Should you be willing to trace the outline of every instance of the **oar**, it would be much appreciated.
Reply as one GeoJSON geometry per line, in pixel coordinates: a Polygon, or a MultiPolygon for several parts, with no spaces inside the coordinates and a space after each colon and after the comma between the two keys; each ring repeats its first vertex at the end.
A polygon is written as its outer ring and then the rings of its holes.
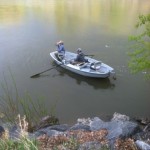
{"type": "Polygon", "coordinates": [[[90,55],[84,55],[86,56],[92,57],[96,56],[92,54],[90,55]]]}
{"type": "Polygon", "coordinates": [[[41,74],[51,70],[56,68],[57,67],[63,65],[61,64],[59,65],[58,65],[54,67],[48,69],[39,73],[35,74],[29,77],[31,78],[35,78],[39,76],[41,74]]]}

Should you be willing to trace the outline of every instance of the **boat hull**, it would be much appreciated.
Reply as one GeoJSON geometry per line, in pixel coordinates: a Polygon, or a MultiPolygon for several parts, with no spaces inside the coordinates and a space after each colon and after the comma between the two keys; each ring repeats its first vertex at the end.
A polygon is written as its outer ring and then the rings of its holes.
{"type": "Polygon", "coordinates": [[[70,52],[66,52],[65,54],[65,58],[62,62],[56,57],[57,53],[56,50],[55,52],[51,52],[50,55],[57,65],[59,65],[63,68],[70,71],[75,73],[86,77],[99,78],[106,78],[110,76],[112,71],[114,70],[113,68],[103,63],[102,62],[101,69],[95,70],[90,68],[90,64],[94,62],[98,62],[98,61],[89,57],[86,58],[88,59],[90,63],[86,64],[86,66],[82,67],[83,66],[74,65],[70,63],[68,63],[76,57],[76,54],[70,52]]]}
{"type": "Polygon", "coordinates": [[[97,72],[93,71],[87,72],[78,70],[64,65],[61,65],[61,67],[75,73],[83,76],[97,78],[106,78],[110,76],[110,72],[103,74],[95,73],[97,72]]]}

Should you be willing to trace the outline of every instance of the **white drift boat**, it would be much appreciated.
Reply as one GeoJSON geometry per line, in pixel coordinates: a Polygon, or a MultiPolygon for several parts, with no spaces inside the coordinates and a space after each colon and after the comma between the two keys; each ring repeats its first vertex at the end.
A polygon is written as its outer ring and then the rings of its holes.
{"type": "Polygon", "coordinates": [[[80,63],[72,64],[71,62],[76,58],[77,54],[70,52],[66,51],[65,54],[65,56],[63,60],[60,60],[58,57],[57,51],[53,51],[55,52],[51,52],[50,55],[54,61],[55,61],[57,65],[59,65],[63,68],[71,71],[77,74],[88,77],[99,78],[106,78],[110,76],[112,73],[114,76],[114,69],[106,64],[100,61],[98,61],[92,58],[85,56],[85,58],[89,60],[88,61],[87,63],[80,63]]]}

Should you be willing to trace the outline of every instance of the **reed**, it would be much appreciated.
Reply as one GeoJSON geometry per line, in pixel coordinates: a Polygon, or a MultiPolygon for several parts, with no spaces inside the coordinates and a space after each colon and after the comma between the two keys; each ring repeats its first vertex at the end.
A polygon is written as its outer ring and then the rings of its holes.
{"type": "Polygon", "coordinates": [[[8,85],[8,81],[4,76],[4,83],[1,83],[1,88],[3,92],[3,95],[0,96],[0,120],[4,122],[16,123],[15,122],[15,116],[19,115],[17,114],[25,115],[30,127],[32,128],[40,121],[42,117],[49,115],[50,116],[54,116],[54,107],[50,106],[52,109],[52,111],[50,113],[46,108],[45,99],[44,99],[41,97],[36,99],[36,101],[34,101],[31,97],[29,93],[24,93],[26,94],[22,97],[19,97],[19,96],[16,84],[12,74],[11,75],[12,86],[10,86],[10,80],[8,85]]]}
{"type": "Polygon", "coordinates": [[[28,136],[28,131],[27,133],[28,127],[28,122],[26,121],[26,117],[21,117],[19,114],[17,117],[17,122],[16,122],[17,124],[20,128],[19,138],[15,140],[10,139],[7,130],[5,130],[5,131],[1,137],[0,140],[0,149],[3,150],[38,150],[39,143],[38,143],[36,139],[29,139],[28,136]]]}
{"type": "Polygon", "coordinates": [[[14,141],[9,139],[8,140],[4,140],[0,139],[0,146],[1,150],[38,150],[37,141],[35,140],[36,141],[30,140],[27,138],[24,139],[22,139],[18,141],[14,141]]]}

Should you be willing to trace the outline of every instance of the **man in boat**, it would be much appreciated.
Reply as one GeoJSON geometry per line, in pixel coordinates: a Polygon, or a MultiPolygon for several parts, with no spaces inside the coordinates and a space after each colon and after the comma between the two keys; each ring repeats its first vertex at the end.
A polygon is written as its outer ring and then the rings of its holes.
{"type": "Polygon", "coordinates": [[[76,62],[85,63],[83,62],[88,62],[88,59],[85,59],[85,56],[80,47],[79,49],[78,47],[77,52],[77,56],[74,61],[76,62]]]}
{"type": "Polygon", "coordinates": [[[56,43],[58,54],[58,56],[61,60],[65,57],[65,53],[64,42],[60,40],[60,41],[56,43]]]}

